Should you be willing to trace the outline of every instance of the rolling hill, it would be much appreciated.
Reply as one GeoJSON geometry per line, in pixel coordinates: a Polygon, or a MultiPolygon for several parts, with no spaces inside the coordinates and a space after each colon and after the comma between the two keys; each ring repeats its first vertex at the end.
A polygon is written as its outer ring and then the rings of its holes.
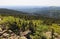
{"type": "Polygon", "coordinates": [[[41,16],[51,18],[60,19],[60,7],[56,7],[53,6],[49,7],[28,7],[22,8],[24,7],[20,8],[22,7],[18,8],[20,7],[13,7],[15,8],[10,7],[6,9],[7,8],[0,8],[0,14],[11,14],[15,15],[19,15],[23,14],[21,15],[25,14],[23,15],[34,16],[41,16]]]}

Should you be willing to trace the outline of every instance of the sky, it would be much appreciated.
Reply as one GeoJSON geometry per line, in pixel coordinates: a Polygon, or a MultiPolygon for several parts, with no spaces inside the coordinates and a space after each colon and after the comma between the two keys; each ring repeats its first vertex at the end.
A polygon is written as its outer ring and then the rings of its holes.
{"type": "Polygon", "coordinates": [[[60,6],[60,0],[0,0],[0,6],[60,6]]]}

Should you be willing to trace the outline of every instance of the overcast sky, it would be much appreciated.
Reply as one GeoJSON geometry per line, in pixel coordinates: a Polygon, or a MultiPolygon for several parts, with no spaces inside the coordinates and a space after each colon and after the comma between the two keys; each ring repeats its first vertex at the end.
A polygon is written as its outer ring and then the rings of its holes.
{"type": "Polygon", "coordinates": [[[0,0],[0,6],[60,6],[60,0],[0,0]]]}

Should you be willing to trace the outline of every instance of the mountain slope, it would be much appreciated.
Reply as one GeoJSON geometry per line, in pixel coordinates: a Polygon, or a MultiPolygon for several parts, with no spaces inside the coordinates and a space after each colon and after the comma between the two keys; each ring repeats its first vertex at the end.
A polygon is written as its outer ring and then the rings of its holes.
{"type": "Polygon", "coordinates": [[[24,15],[30,15],[31,16],[33,15],[33,16],[43,16],[43,17],[55,18],[55,19],[60,19],[60,7],[55,7],[53,6],[53,7],[30,7],[30,8],[29,7],[26,7],[26,8],[20,8],[18,7],[18,8],[4,9],[4,8],[2,8],[0,9],[0,14],[13,14],[14,15],[15,14],[15,15],[21,15],[21,14],[24,14],[24,15]],[[19,8],[19,9],[18,8],[19,8]]]}
{"type": "Polygon", "coordinates": [[[11,8],[11,9],[19,11],[26,12],[32,15],[37,15],[35,16],[41,15],[45,17],[56,18],[56,19],[60,18],[60,7],[52,6],[50,7],[23,7],[19,8],[21,7],[16,8],[15,6],[15,8],[11,8]]]}

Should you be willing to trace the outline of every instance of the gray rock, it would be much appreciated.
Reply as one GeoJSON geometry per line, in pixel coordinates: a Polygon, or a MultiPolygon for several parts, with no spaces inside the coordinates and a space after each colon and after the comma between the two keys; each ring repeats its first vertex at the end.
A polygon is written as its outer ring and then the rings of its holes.
{"type": "Polygon", "coordinates": [[[4,32],[3,37],[9,37],[9,34],[5,33],[4,32]]]}

